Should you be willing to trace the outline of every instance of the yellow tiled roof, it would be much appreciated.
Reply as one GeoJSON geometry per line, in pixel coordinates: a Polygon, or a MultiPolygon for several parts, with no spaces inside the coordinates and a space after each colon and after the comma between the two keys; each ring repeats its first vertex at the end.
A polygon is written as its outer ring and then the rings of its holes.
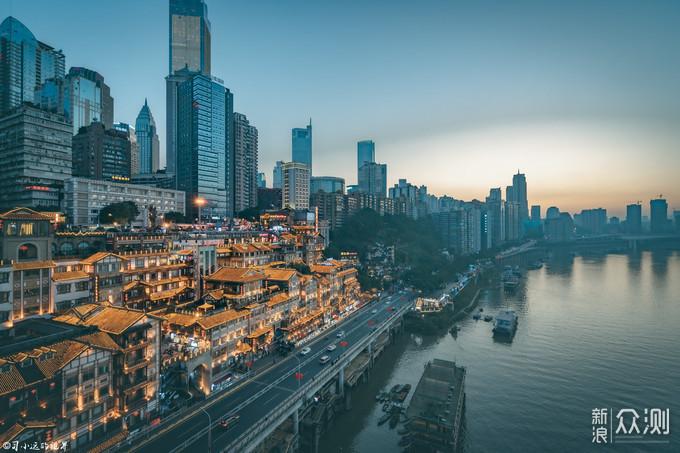
{"type": "Polygon", "coordinates": [[[83,271],[71,271],[69,272],[65,272],[53,273],[52,280],[56,282],[62,281],[66,281],[84,279],[89,278],[89,274],[83,271]]]}
{"type": "Polygon", "coordinates": [[[199,320],[194,316],[185,314],[177,313],[172,313],[165,316],[169,323],[178,325],[184,327],[188,327],[192,325],[199,320]]]}
{"type": "Polygon", "coordinates": [[[312,272],[322,274],[328,274],[332,273],[336,270],[335,266],[329,265],[311,265],[310,268],[312,272]]]}
{"type": "Polygon", "coordinates": [[[95,263],[96,262],[109,256],[113,256],[120,259],[124,260],[128,260],[128,258],[108,252],[98,252],[82,261],[81,260],[79,264],[85,264],[90,265],[95,263]]]}
{"type": "Polygon", "coordinates": [[[77,339],[78,342],[83,342],[92,346],[112,350],[121,350],[120,346],[105,332],[96,332],[91,334],[83,336],[77,339]]]}
{"type": "Polygon", "coordinates": [[[235,310],[229,310],[224,312],[223,312],[199,319],[197,322],[203,329],[208,330],[213,328],[224,324],[235,319],[243,317],[247,317],[247,313],[243,312],[239,312],[235,310]]]}
{"type": "Polygon", "coordinates": [[[153,301],[159,300],[172,297],[184,291],[189,287],[186,286],[180,286],[182,287],[175,288],[168,290],[156,292],[150,295],[150,299],[153,301]]]}
{"type": "Polygon", "coordinates": [[[291,300],[291,299],[288,295],[284,293],[273,295],[270,299],[265,305],[269,306],[267,307],[272,307],[278,304],[291,300]]]}
{"type": "Polygon", "coordinates": [[[290,280],[294,275],[298,274],[295,269],[281,269],[267,268],[263,268],[262,271],[265,275],[267,280],[286,281],[290,280]]]}
{"type": "Polygon", "coordinates": [[[55,261],[47,260],[45,261],[40,261],[17,263],[13,263],[13,271],[31,270],[38,269],[53,268],[57,266],[54,262],[55,261]]]}
{"type": "Polygon", "coordinates": [[[145,313],[140,311],[115,307],[105,307],[104,309],[96,313],[92,316],[87,317],[83,324],[89,326],[96,325],[101,330],[108,333],[116,334],[120,334],[140,320],[145,317],[145,313]]]}
{"type": "Polygon", "coordinates": [[[16,208],[11,210],[4,213],[0,214],[0,219],[7,220],[38,220],[49,221],[52,219],[50,217],[39,213],[30,209],[26,208],[16,208]]]}
{"type": "Polygon", "coordinates": [[[252,268],[241,268],[223,267],[205,279],[212,281],[235,282],[243,283],[252,281],[263,280],[265,275],[252,268]]]}

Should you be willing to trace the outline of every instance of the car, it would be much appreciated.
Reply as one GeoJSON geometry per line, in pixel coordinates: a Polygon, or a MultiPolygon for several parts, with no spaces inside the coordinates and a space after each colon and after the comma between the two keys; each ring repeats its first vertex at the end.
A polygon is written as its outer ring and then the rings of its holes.
{"type": "Polygon", "coordinates": [[[330,356],[325,355],[327,356],[323,356],[319,359],[319,363],[322,365],[323,365],[330,361],[330,356]]]}
{"type": "Polygon", "coordinates": [[[373,309],[372,312],[374,314],[378,313],[377,312],[377,309],[373,309]]]}
{"type": "Polygon", "coordinates": [[[340,338],[344,336],[345,334],[345,332],[344,331],[340,331],[337,335],[338,338],[340,338]]]}
{"type": "Polygon", "coordinates": [[[228,430],[232,428],[239,422],[240,418],[240,416],[236,415],[232,415],[220,421],[220,426],[225,429],[228,430]]]}
{"type": "Polygon", "coordinates": [[[330,345],[326,348],[328,351],[332,351],[336,349],[337,347],[337,345],[333,344],[331,345],[330,345]]]}
{"type": "Polygon", "coordinates": [[[302,349],[300,353],[302,355],[306,355],[310,353],[311,352],[311,348],[307,347],[303,349],[302,349]]]}

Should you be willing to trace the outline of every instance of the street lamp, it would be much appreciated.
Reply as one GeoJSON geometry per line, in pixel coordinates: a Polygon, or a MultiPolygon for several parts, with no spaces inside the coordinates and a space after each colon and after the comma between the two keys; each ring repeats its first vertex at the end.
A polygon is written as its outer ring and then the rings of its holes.
{"type": "Polygon", "coordinates": [[[208,440],[208,453],[211,453],[211,444],[212,446],[211,440],[212,422],[210,414],[204,409],[202,408],[201,410],[207,415],[209,419],[208,440]]]}
{"type": "Polygon", "coordinates": [[[199,226],[200,228],[201,220],[201,209],[204,204],[206,204],[207,201],[205,199],[198,197],[195,199],[195,203],[198,207],[198,216],[199,226]]]}

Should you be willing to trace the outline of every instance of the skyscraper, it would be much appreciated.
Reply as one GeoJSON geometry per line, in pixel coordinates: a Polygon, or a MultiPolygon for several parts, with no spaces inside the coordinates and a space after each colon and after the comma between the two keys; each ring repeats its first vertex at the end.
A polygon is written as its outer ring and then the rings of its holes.
{"type": "Polygon", "coordinates": [[[310,193],[315,193],[321,191],[328,193],[333,193],[338,192],[344,193],[345,189],[345,181],[343,178],[330,176],[322,176],[318,177],[312,177],[310,183],[310,193]]]}
{"type": "Polygon", "coordinates": [[[310,180],[310,165],[299,162],[288,162],[282,164],[283,185],[282,196],[282,203],[284,208],[289,207],[297,210],[309,208],[310,192],[309,184],[310,180]]]}
{"type": "Polygon", "coordinates": [[[39,100],[41,108],[53,110],[64,115],[73,122],[73,135],[78,134],[80,128],[88,126],[93,122],[102,123],[107,130],[113,128],[114,108],[114,101],[110,94],[110,88],[104,82],[104,77],[95,71],[80,67],[71,67],[66,77],[48,80],[41,89],[39,100]]]}
{"type": "Polygon", "coordinates": [[[169,74],[174,74],[174,72],[186,68],[190,71],[210,76],[211,70],[211,38],[210,23],[207,17],[207,6],[203,0],[169,0],[169,17],[170,37],[169,50],[170,54],[169,65],[169,74]]]}
{"type": "Polygon", "coordinates": [[[641,233],[642,229],[642,223],[641,204],[631,204],[627,206],[626,225],[626,229],[628,233],[637,234],[641,233]]]}
{"type": "Polygon", "coordinates": [[[366,163],[375,163],[375,143],[371,140],[366,140],[357,142],[357,171],[366,163]]]}
{"type": "Polygon", "coordinates": [[[539,205],[532,205],[531,208],[531,220],[534,221],[540,221],[541,219],[541,206],[539,205]]]}
{"type": "Polygon", "coordinates": [[[258,175],[258,180],[257,185],[258,189],[261,188],[267,188],[266,183],[266,176],[264,172],[259,172],[258,175]]]}
{"type": "Polygon", "coordinates": [[[79,129],[79,133],[73,137],[72,144],[73,154],[72,173],[74,177],[81,177],[91,179],[125,182],[129,181],[131,173],[131,148],[127,133],[117,129],[106,129],[102,123],[94,122],[79,129]]]}
{"type": "Polygon", "coordinates": [[[0,209],[9,209],[19,206],[32,208],[38,206],[59,210],[60,200],[63,195],[64,182],[72,175],[72,152],[71,147],[72,131],[71,122],[62,115],[34,108],[27,105],[22,105],[9,112],[0,119],[0,166],[3,170],[3,178],[0,187],[0,209]]]}
{"type": "Polygon", "coordinates": [[[514,200],[508,200],[518,203],[519,207],[518,225],[520,238],[524,236],[524,224],[529,218],[526,177],[518,171],[518,173],[513,176],[513,192],[514,200]]]}
{"type": "Polygon", "coordinates": [[[166,171],[170,174],[176,174],[177,134],[177,87],[197,74],[210,76],[211,58],[211,42],[210,23],[207,17],[207,7],[203,0],[170,0],[169,5],[169,74],[166,78],[166,171]]]}
{"type": "Polygon", "coordinates": [[[114,129],[126,133],[127,137],[130,142],[130,172],[131,176],[140,174],[140,166],[139,145],[134,127],[126,123],[118,122],[114,124],[114,129]]]}
{"type": "Polygon", "coordinates": [[[310,177],[312,173],[312,131],[311,118],[310,123],[306,128],[296,128],[292,129],[292,161],[303,163],[309,165],[310,171],[310,177]]]}
{"type": "Polygon", "coordinates": [[[484,200],[486,201],[488,216],[488,228],[492,246],[498,246],[505,241],[505,207],[502,198],[501,187],[497,188],[491,188],[489,196],[484,200]]]}
{"type": "Polygon", "coordinates": [[[366,163],[359,168],[359,178],[358,180],[359,190],[365,193],[379,195],[386,197],[387,195],[386,178],[386,164],[370,163],[366,163]]]}
{"type": "Polygon", "coordinates": [[[283,161],[277,161],[273,169],[273,173],[272,188],[277,189],[283,189],[283,173],[282,169],[283,161]]]}
{"type": "Polygon", "coordinates": [[[197,74],[177,86],[177,155],[176,175],[177,189],[187,192],[187,211],[196,219],[199,209],[196,199],[205,200],[202,206],[202,216],[222,218],[233,216],[233,170],[229,167],[233,166],[232,122],[227,120],[233,116],[233,98],[231,92],[221,84],[204,75],[197,74]]]}
{"type": "Polygon", "coordinates": [[[1,57],[0,72],[0,116],[4,115],[14,108],[25,102],[35,103],[42,86],[48,79],[63,77],[65,68],[65,58],[62,52],[36,40],[35,36],[19,21],[13,17],[9,16],[0,25],[0,53],[1,57]]]}
{"type": "Polygon", "coordinates": [[[666,233],[668,230],[668,206],[666,200],[659,197],[658,199],[654,199],[650,201],[651,233],[666,233]]]}
{"type": "Polygon", "coordinates": [[[233,116],[234,134],[234,211],[237,213],[246,209],[257,206],[258,202],[258,131],[256,127],[250,125],[248,120],[244,114],[234,112],[233,116]]]}
{"type": "Polygon", "coordinates": [[[154,119],[146,99],[145,103],[136,119],[135,128],[139,145],[139,174],[146,174],[155,173],[159,168],[159,140],[154,119]]]}

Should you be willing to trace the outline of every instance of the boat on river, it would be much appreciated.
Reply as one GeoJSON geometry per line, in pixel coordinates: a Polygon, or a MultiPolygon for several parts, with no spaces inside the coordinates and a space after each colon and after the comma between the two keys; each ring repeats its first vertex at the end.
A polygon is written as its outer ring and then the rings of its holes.
{"type": "Polygon", "coordinates": [[[511,335],[515,332],[517,325],[518,319],[514,311],[501,311],[496,317],[496,322],[494,323],[493,332],[495,334],[507,335],[511,335]]]}
{"type": "Polygon", "coordinates": [[[493,317],[491,315],[487,315],[484,317],[484,321],[487,322],[489,322],[493,320],[493,317]]]}
{"type": "Polygon", "coordinates": [[[392,415],[392,414],[388,412],[379,418],[378,422],[378,426],[380,426],[384,424],[386,422],[391,419],[392,415]]]}

